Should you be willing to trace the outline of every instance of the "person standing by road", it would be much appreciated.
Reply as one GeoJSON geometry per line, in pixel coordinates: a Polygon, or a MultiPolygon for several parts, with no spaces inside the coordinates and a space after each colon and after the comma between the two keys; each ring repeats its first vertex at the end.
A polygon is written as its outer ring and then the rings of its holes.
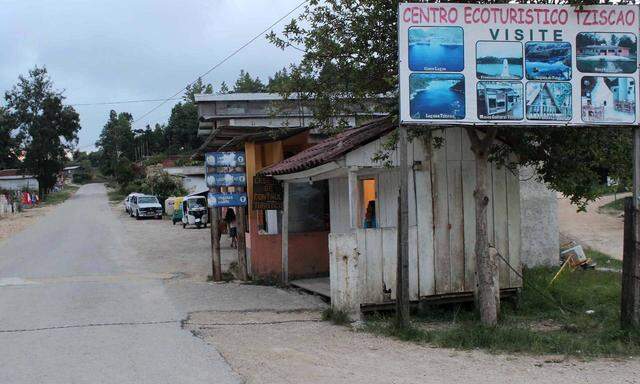
{"type": "Polygon", "coordinates": [[[237,248],[237,219],[233,208],[228,208],[225,215],[224,221],[228,224],[229,234],[231,238],[231,248],[237,248]]]}

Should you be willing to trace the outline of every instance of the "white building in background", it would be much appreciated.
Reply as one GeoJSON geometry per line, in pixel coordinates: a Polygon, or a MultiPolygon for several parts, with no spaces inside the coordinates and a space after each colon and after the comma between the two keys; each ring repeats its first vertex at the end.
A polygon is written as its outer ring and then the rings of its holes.
{"type": "Polygon", "coordinates": [[[37,191],[39,187],[39,184],[35,176],[30,175],[26,175],[20,174],[20,170],[16,169],[8,169],[4,170],[0,170],[0,190],[17,191],[22,190],[37,191]]]}
{"type": "Polygon", "coordinates": [[[207,189],[205,178],[205,173],[204,166],[175,166],[171,167],[165,167],[163,170],[169,174],[181,178],[183,187],[190,193],[200,192],[207,189]]]}

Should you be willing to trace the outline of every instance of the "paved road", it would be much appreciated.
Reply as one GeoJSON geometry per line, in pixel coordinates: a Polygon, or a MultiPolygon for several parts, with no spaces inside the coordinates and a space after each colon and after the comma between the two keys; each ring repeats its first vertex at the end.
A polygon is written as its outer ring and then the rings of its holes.
{"type": "Polygon", "coordinates": [[[137,252],[127,244],[127,234],[109,207],[104,186],[100,184],[91,184],[82,187],[72,198],[28,229],[16,235],[0,245],[0,383],[234,383],[240,381],[216,350],[180,327],[180,321],[187,316],[183,309],[176,308],[163,282],[170,276],[164,274],[150,274],[139,268],[139,263],[131,263],[137,252]]]}

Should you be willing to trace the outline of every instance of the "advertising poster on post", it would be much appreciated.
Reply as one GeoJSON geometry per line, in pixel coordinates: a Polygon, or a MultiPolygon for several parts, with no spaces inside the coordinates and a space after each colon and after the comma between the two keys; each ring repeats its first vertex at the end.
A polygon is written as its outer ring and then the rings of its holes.
{"type": "Polygon", "coordinates": [[[400,3],[398,19],[400,70],[400,106],[401,122],[405,124],[585,125],[592,124],[621,125],[637,125],[640,118],[638,99],[638,52],[637,39],[640,13],[638,5],[602,5],[578,7],[566,5],[400,3]]]}

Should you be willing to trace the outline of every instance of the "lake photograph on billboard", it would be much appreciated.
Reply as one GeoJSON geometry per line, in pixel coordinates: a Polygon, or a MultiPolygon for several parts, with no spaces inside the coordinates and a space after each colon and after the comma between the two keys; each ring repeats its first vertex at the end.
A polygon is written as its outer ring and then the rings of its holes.
{"type": "Polygon", "coordinates": [[[571,83],[545,82],[528,82],[526,85],[526,118],[532,120],[563,121],[571,120],[572,116],[572,88],[571,83]]]}
{"type": "Polygon", "coordinates": [[[482,81],[477,83],[477,106],[478,118],[482,120],[523,120],[523,86],[521,82],[495,81],[482,81]]]}
{"type": "Polygon", "coordinates": [[[416,71],[462,71],[464,68],[464,48],[463,29],[459,27],[415,27],[408,30],[408,35],[409,47],[408,52],[410,69],[416,71]]]}
{"type": "Polygon", "coordinates": [[[636,120],[635,112],[636,108],[636,80],[630,77],[617,77],[587,76],[582,79],[581,88],[581,109],[582,119],[584,122],[605,123],[616,123],[621,122],[630,123],[636,120]]]}
{"type": "Polygon", "coordinates": [[[463,74],[436,74],[414,73],[409,77],[410,101],[410,113],[413,119],[463,119],[465,116],[465,82],[463,74]]]}
{"type": "Polygon", "coordinates": [[[570,80],[572,73],[572,61],[571,44],[566,42],[529,42],[525,44],[525,66],[527,79],[534,80],[570,80]]]}
{"type": "Polygon", "coordinates": [[[582,72],[595,73],[635,73],[637,66],[637,45],[636,36],[631,33],[585,33],[576,34],[576,53],[577,69],[582,72]]]}
{"type": "Polygon", "coordinates": [[[484,80],[491,79],[501,79],[505,80],[512,79],[522,79],[523,75],[523,62],[522,43],[516,42],[478,41],[476,45],[476,70],[478,79],[484,80]]]}

